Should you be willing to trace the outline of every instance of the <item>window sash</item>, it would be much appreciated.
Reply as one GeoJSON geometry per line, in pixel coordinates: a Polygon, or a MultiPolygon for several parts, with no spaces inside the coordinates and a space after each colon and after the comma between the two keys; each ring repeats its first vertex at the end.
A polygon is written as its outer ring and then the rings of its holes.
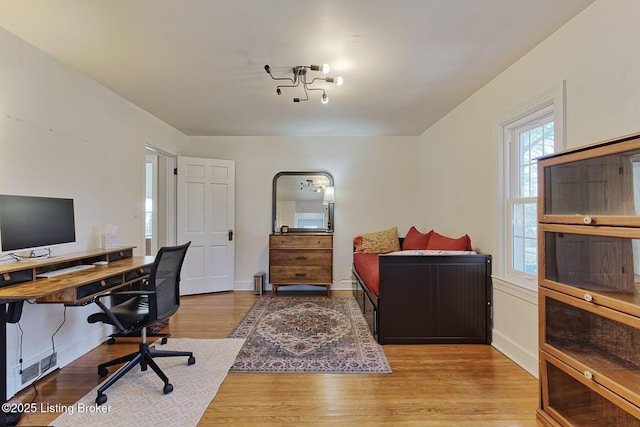
{"type": "Polygon", "coordinates": [[[510,168],[509,185],[507,189],[507,218],[506,243],[507,253],[506,272],[509,276],[530,279],[536,277],[538,272],[537,241],[537,195],[538,191],[537,158],[554,152],[556,148],[553,107],[550,105],[521,118],[506,129],[509,133],[508,138],[510,150],[509,158],[510,168]]]}
{"type": "Polygon", "coordinates": [[[537,199],[535,198],[526,198],[510,199],[508,202],[508,224],[510,224],[509,243],[509,251],[508,256],[510,273],[518,275],[537,275],[537,199]]]}

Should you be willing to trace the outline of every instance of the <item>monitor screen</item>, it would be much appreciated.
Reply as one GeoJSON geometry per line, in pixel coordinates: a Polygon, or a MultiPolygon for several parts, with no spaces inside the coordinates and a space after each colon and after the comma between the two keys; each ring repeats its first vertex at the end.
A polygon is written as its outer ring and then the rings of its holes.
{"type": "Polygon", "coordinates": [[[75,242],[75,231],[73,199],[22,196],[10,195],[0,195],[0,242],[2,251],[8,251],[44,247],[56,244],[75,242]]]}

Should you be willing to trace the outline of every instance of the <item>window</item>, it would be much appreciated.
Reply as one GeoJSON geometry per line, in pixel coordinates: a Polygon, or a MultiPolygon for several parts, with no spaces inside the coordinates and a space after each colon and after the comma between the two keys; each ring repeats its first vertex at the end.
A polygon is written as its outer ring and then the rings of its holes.
{"type": "Polygon", "coordinates": [[[510,226],[511,270],[516,272],[533,275],[537,275],[537,187],[538,183],[536,158],[554,152],[554,122],[550,113],[531,123],[527,123],[512,130],[512,137],[510,141],[511,164],[512,168],[510,191],[508,202],[509,222],[510,226]]]}
{"type": "Polygon", "coordinates": [[[501,128],[504,150],[502,165],[504,173],[503,199],[504,203],[504,217],[503,244],[504,264],[502,268],[506,278],[519,283],[533,281],[537,276],[538,271],[537,260],[537,199],[538,191],[537,158],[561,150],[563,146],[563,112],[561,95],[564,90],[557,90],[546,99],[503,122],[501,128]]]}

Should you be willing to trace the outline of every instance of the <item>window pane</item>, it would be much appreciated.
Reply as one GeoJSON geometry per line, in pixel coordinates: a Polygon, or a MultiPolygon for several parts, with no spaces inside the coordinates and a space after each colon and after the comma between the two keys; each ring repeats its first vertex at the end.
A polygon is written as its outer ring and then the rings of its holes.
{"type": "Polygon", "coordinates": [[[524,205],[524,236],[535,240],[537,236],[537,203],[528,203],[524,205]]]}
{"type": "Polygon", "coordinates": [[[520,271],[524,271],[524,261],[523,263],[524,255],[524,248],[523,239],[514,237],[512,241],[512,269],[520,271]]]}
{"type": "Polygon", "coordinates": [[[514,203],[512,207],[512,224],[513,222],[512,231],[513,236],[524,236],[524,215],[523,204],[519,203],[514,203]]]}
{"type": "Polygon", "coordinates": [[[521,165],[529,163],[530,159],[529,148],[529,134],[526,132],[520,133],[519,138],[519,164],[521,165]]]}
{"type": "Polygon", "coordinates": [[[537,163],[534,163],[530,166],[531,170],[531,178],[530,182],[531,188],[531,193],[530,197],[537,197],[538,185],[537,163]]]}
{"type": "Polygon", "coordinates": [[[524,272],[531,274],[537,274],[537,239],[525,239],[524,244],[525,244],[524,253],[524,272]]]}
{"type": "Polygon", "coordinates": [[[542,126],[533,128],[530,132],[531,134],[530,139],[531,141],[530,146],[531,154],[530,159],[532,160],[542,155],[543,153],[543,130],[542,126]]]}
{"type": "Polygon", "coordinates": [[[530,168],[526,165],[519,168],[520,172],[519,189],[517,197],[531,197],[530,186],[530,168]]]}
{"type": "Polygon", "coordinates": [[[550,121],[544,125],[544,155],[550,154],[554,152],[554,122],[550,121]]]}

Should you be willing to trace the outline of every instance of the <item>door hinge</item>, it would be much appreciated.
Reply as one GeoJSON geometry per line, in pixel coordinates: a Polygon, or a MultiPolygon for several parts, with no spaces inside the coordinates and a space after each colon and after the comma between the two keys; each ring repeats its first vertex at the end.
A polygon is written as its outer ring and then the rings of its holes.
{"type": "Polygon", "coordinates": [[[177,176],[178,174],[178,168],[174,168],[173,170],[173,174],[177,176]]]}
{"type": "Polygon", "coordinates": [[[231,241],[233,240],[233,230],[230,229],[228,232],[228,240],[231,241]]]}

